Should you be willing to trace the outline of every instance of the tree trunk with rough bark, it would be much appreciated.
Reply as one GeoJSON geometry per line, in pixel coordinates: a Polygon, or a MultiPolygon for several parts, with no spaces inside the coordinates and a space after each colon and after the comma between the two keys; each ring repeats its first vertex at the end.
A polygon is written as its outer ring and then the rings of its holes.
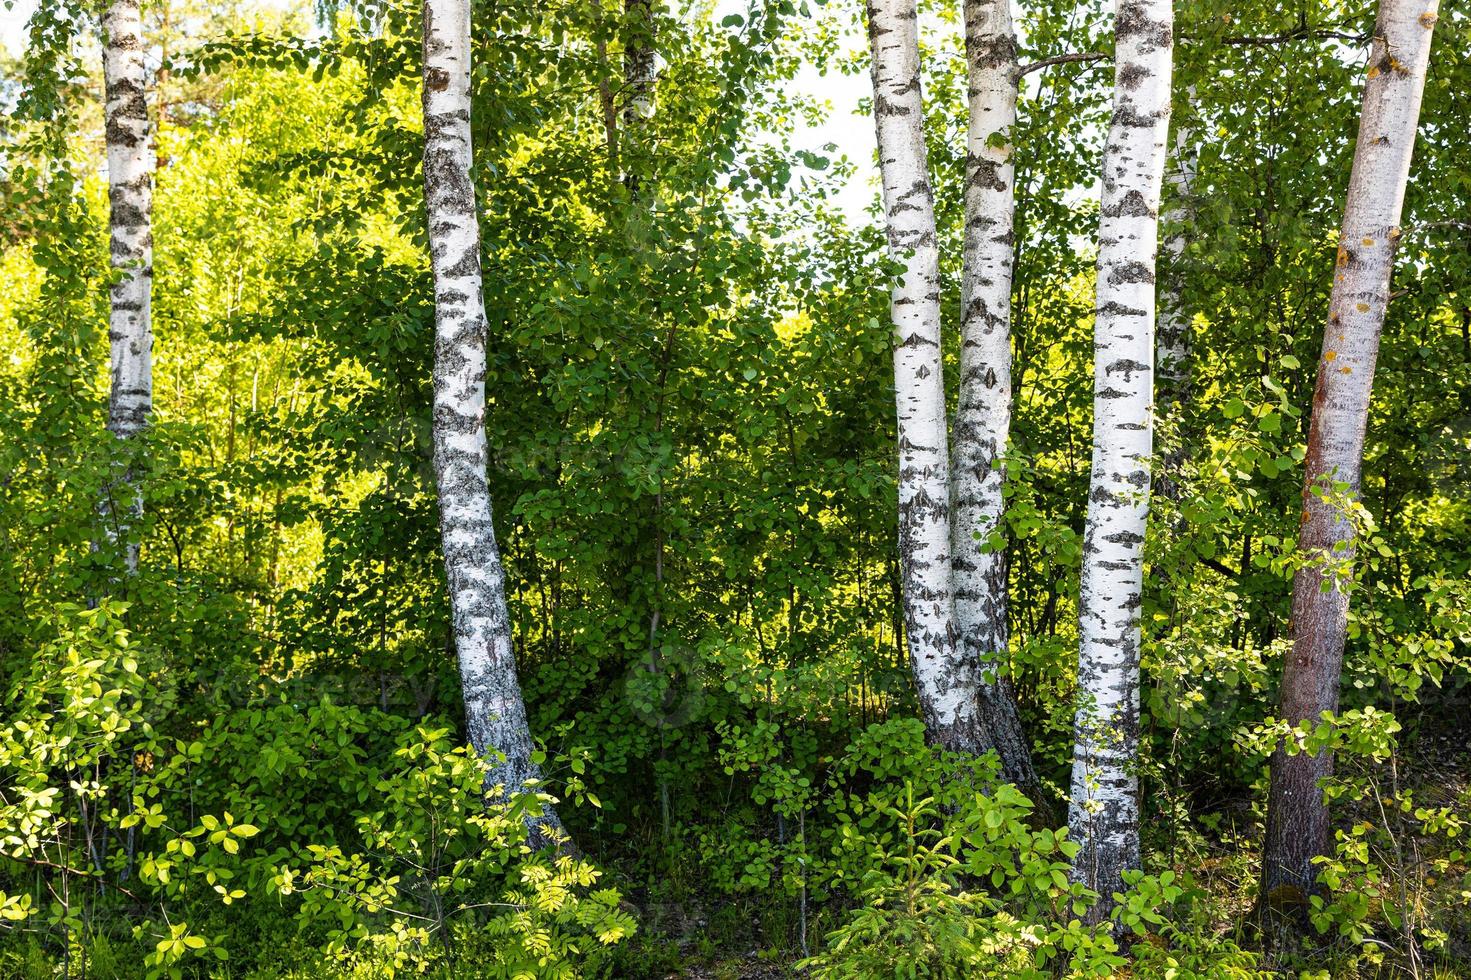
{"type": "MultiPolygon", "coordinates": [[[[425,198],[435,298],[435,341],[433,415],[434,466],[440,507],[442,544],[469,740],[476,751],[492,759],[485,783],[493,799],[521,792],[528,780],[541,780],[516,672],[503,569],[494,533],[487,473],[487,447],[484,425],[487,322],[483,303],[477,202],[472,180],[470,6],[468,0],[425,0],[423,11],[423,82],[425,198]]],[[[561,827],[549,806],[530,822],[534,844],[542,844],[544,831],[561,827]]]]}
{"type": "MultiPolygon", "coordinates": [[[[107,429],[119,440],[132,440],[147,427],[152,408],[151,317],[152,257],[152,196],[155,162],[146,103],[147,80],[138,0],[113,0],[104,16],[105,133],[110,207],[110,260],[115,278],[110,290],[109,332],[111,373],[107,429]]],[[[140,549],[133,530],[142,514],[142,498],[135,469],[130,462],[121,475],[109,483],[100,505],[105,534],[113,548],[121,547],[127,573],[137,573],[140,549]]]]}
{"type": "Polygon", "coordinates": [[[1004,777],[1035,796],[1038,784],[1009,680],[1000,674],[1009,644],[1006,549],[987,544],[1000,529],[1004,510],[1002,457],[1008,445],[1012,401],[1010,331],[1014,249],[1014,170],[1010,137],[1017,116],[1017,47],[1008,0],[966,0],[964,8],[969,104],[961,287],[962,301],[959,395],[954,426],[951,479],[952,519],[952,583],[958,656],[981,672],[978,688],[980,724],[988,731],[1001,762],[1004,777]]]}
{"type": "Polygon", "coordinates": [[[979,673],[959,658],[954,630],[951,579],[948,437],[942,370],[939,267],[935,218],[924,137],[916,6],[913,0],[868,0],[868,15],[877,138],[890,255],[904,270],[891,292],[899,465],[898,480],[899,542],[905,629],[911,664],[929,739],[946,748],[976,755],[993,747],[979,720],[979,673]]]}
{"type": "Polygon", "coordinates": [[[1140,865],[1138,780],[1140,611],[1152,446],[1152,382],[1158,213],[1170,114],[1172,62],[1172,9],[1169,0],[1118,0],[1116,7],[1116,67],[1113,116],[1103,161],[1095,334],[1093,455],[1080,596],[1079,694],[1069,817],[1070,837],[1082,846],[1072,863],[1073,878],[1102,895],[1086,916],[1090,924],[1106,920],[1114,904],[1111,894],[1122,890],[1122,873],[1140,865]]]}
{"type": "MultiPolygon", "coordinates": [[[[1354,528],[1343,512],[1314,491],[1331,482],[1345,484],[1351,497],[1358,495],[1370,397],[1385,314],[1403,204],[1438,5],[1436,0],[1385,0],[1380,5],[1369,62],[1359,133],[1349,184],[1310,423],[1298,550],[1306,562],[1294,576],[1292,614],[1293,646],[1284,666],[1279,716],[1294,726],[1337,710],[1349,601],[1342,586],[1354,556],[1354,528]]],[[[1272,760],[1261,894],[1264,906],[1300,911],[1317,887],[1313,857],[1330,853],[1329,813],[1319,783],[1334,772],[1331,752],[1289,754],[1279,747],[1272,760]]]]}

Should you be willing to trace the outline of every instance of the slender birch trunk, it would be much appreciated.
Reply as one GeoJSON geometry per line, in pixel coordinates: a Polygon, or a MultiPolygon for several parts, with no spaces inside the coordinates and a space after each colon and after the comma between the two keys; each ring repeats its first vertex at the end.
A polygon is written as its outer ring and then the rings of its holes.
{"type": "MultiPolygon", "coordinates": [[[[1292,604],[1293,648],[1284,665],[1280,707],[1281,718],[1296,725],[1337,709],[1349,602],[1342,577],[1354,554],[1353,527],[1344,514],[1313,491],[1331,481],[1347,484],[1351,495],[1358,495],[1369,405],[1403,205],[1438,4],[1435,0],[1382,0],[1379,9],[1369,66],[1311,415],[1298,549],[1306,563],[1295,573],[1292,604]]],[[[1313,857],[1330,853],[1329,815],[1319,782],[1333,773],[1332,753],[1290,755],[1279,747],[1272,760],[1261,894],[1266,905],[1299,908],[1317,887],[1313,857]]]]}
{"type": "Polygon", "coordinates": [[[1188,399],[1191,374],[1191,316],[1184,306],[1182,288],[1184,279],[1181,267],[1191,228],[1197,153],[1193,134],[1189,128],[1182,126],[1176,130],[1172,155],[1166,177],[1173,195],[1171,206],[1161,217],[1167,234],[1162,244],[1165,257],[1159,301],[1156,351],[1157,410],[1161,417],[1183,406],[1188,399]]]}
{"type": "MultiPolygon", "coordinates": [[[[113,0],[104,16],[105,133],[110,203],[110,262],[115,278],[110,290],[109,330],[111,374],[107,429],[120,440],[131,440],[147,427],[152,408],[151,321],[152,257],[151,213],[155,162],[146,103],[147,80],[138,0],[113,0]]],[[[138,569],[139,543],[130,532],[141,516],[143,503],[135,468],[129,463],[122,475],[108,486],[101,504],[105,535],[115,548],[121,543],[126,570],[131,576],[138,569]]]]}
{"type": "MultiPolygon", "coordinates": [[[[1155,357],[1155,420],[1166,422],[1167,441],[1161,454],[1159,470],[1154,476],[1154,494],[1177,502],[1180,495],[1180,472],[1186,456],[1182,429],[1184,413],[1190,397],[1192,345],[1192,316],[1185,306],[1182,291],[1185,278],[1183,258],[1192,229],[1194,187],[1197,157],[1194,135],[1185,124],[1177,128],[1165,178],[1173,195],[1169,208],[1161,215],[1166,237],[1161,244],[1165,259],[1161,270],[1155,357]]],[[[1194,100],[1194,88],[1189,92],[1189,102],[1194,100]]]]}
{"type": "Polygon", "coordinates": [[[916,5],[913,0],[868,0],[875,120],[890,255],[905,268],[891,293],[899,463],[899,542],[905,629],[911,664],[929,738],[947,749],[977,754],[992,747],[979,719],[979,673],[958,657],[953,620],[951,573],[947,427],[940,341],[940,286],[935,218],[924,138],[916,5]]]}
{"type": "Polygon", "coordinates": [[[654,45],[656,29],[653,0],[625,0],[625,119],[628,126],[636,126],[652,118],[655,110],[655,92],[658,68],[658,58],[654,45]]]}
{"type": "Polygon", "coordinates": [[[952,583],[959,658],[981,672],[978,689],[980,724],[988,731],[1000,758],[1004,777],[1027,791],[1035,791],[1037,780],[1009,681],[999,674],[1008,646],[1006,550],[985,545],[1000,528],[1004,510],[1002,457],[1008,444],[1012,399],[1010,329],[1014,250],[1014,170],[1010,137],[1017,116],[1017,49],[1009,0],[966,0],[964,6],[969,102],[961,292],[962,302],[959,396],[954,426],[951,480],[952,508],[952,583]]]}
{"type": "Polygon", "coordinates": [[[1122,871],[1139,867],[1139,800],[1135,765],[1138,747],[1140,610],[1152,447],[1152,376],[1158,213],[1170,114],[1172,59],[1172,12],[1170,0],[1118,0],[1116,7],[1116,68],[1113,117],[1103,160],[1095,338],[1093,456],[1080,597],[1079,695],[1069,818],[1070,836],[1082,846],[1072,865],[1073,877],[1102,896],[1087,916],[1089,922],[1105,921],[1113,906],[1112,893],[1122,890],[1122,871]]]}
{"type": "MultiPolygon", "coordinates": [[[[470,8],[468,0],[424,0],[423,81],[425,197],[435,297],[435,343],[433,415],[434,465],[440,508],[442,542],[469,740],[477,751],[493,760],[486,778],[487,790],[498,799],[520,792],[528,781],[541,779],[515,668],[504,573],[494,533],[488,480],[484,384],[488,327],[483,304],[477,202],[472,180],[470,8]]],[[[551,807],[531,821],[534,843],[541,844],[543,829],[561,827],[551,807]]]]}
{"type": "MultiPolygon", "coordinates": [[[[648,169],[640,163],[644,152],[645,132],[654,115],[659,58],[654,45],[656,32],[654,0],[625,0],[624,49],[624,131],[635,150],[632,161],[634,169],[648,169]]],[[[624,176],[625,185],[637,199],[645,175],[631,168],[624,176]]]]}

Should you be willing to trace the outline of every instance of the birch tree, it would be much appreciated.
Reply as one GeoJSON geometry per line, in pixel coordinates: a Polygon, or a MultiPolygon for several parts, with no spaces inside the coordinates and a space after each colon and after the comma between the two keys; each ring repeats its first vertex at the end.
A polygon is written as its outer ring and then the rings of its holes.
{"type": "MultiPolygon", "coordinates": [[[[1293,725],[1316,722],[1322,712],[1337,711],[1355,543],[1353,524],[1338,502],[1325,498],[1324,490],[1335,483],[1346,487],[1350,499],[1358,496],[1370,399],[1406,188],[1438,4],[1435,0],[1383,0],[1379,7],[1367,72],[1359,132],[1349,183],[1310,422],[1298,547],[1301,563],[1294,577],[1292,611],[1293,648],[1284,665],[1279,716],[1293,725]]],[[[1272,758],[1261,896],[1272,906],[1299,906],[1316,887],[1315,856],[1330,853],[1329,815],[1319,782],[1333,773],[1332,753],[1290,753],[1280,746],[1272,758]]]]}
{"type": "MultiPolygon", "coordinates": [[[[1165,261],[1160,280],[1155,367],[1155,415],[1157,420],[1166,422],[1167,443],[1161,455],[1159,471],[1154,477],[1154,491],[1165,498],[1178,501],[1180,493],[1180,472],[1186,456],[1182,433],[1183,411],[1188,400],[1192,371],[1192,315],[1185,307],[1183,295],[1185,276],[1183,262],[1193,223],[1193,199],[1197,157],[1194,135],[1188,126],[1181,124],[1176,130],[1165,179],[1172,197],[1170,208],[1161,215],[1165,233],[1162,245],[1165,261]]],[[[1193,87],[1186,103],[1194,102],[1193,87]]]]}
{"type": "Polygon", "coordinates": [[[964,7],[969,107],[961,286],[962,300],[959,396],[954,424],[951,481],[952,508],[952,583],[959,658],[979,671],[979,719],[995,746],[1006,778],[1027,790],[1037,782],[1009,683],[999,672],[1008,644],[1006,552],[991,540],[1000,530],[1004,508],[1002,456],[1008,443],[1012,401],[1010,332],[1014,250],[1013,221],[1015,190],[1010,135],[1016,121],[1018,73],[1017,50],[1009,0],[966,0],[964,7]]]}
{"type": "MultiPolygon", "coordinates": [[[[433,414],[434,467],[439,500],[442,545],[469,740],[476,751],[492,760],[485,782],[491,796],[505,798],[540,776],[515,667],[504,572],[494,533],[487,473],[487,445],[484,425],[487,322],[483,303],[477,202],[472,178],[470,8],[469,0],[425,0],[423,11],[423,85],[425,198],[435,299],[435,340],[433,414]]],[[[555,812],[548,807],[531,820],[534,842],[540,844],[545,830],[561,830],[555,812]]]]}
{"type": "Polygon", "coordinates": [[[924,141],[917,16],[914,0],[869,0],[867,7],[877,139],[889,253],[904,268],[891,291],[899,464],[898,481],[899,543],[906,642],[925,723],[931,740],[949,749],[976,754],[992,747],[979,721],[978,672],[957,657],[951,577],[948,439],[941,347],[939,262],[933,199],[924,141]]]}
{"type": "Polygon", "coordinates": [[[644,175],[641,171],[646,170],[644,142],[649,123],[655,114],[655,100],[659,61],[655,46],[656,24],[655,0],[625,0],[624,47],[624,130],[635,151],[629,171],[624,176],[625,185],[636,198],[640,196],[644,175]]]}
{"type": "Polygon", "coordinates": [[[625,56],[625,118],[627,126],[634,127],[645,122],[653,116],[655,108],[654,102],[658,68],[658,56],[655,49],[655,19],[654,0],[626,0],[625,7],[626,27],[625,56]]]}
{"type": "Polygon", "coordinates": [[[1161,417],[1182,405],[1187,398],[1191,374],[1191,314],[1185,309],[1182,290],[1184,275],[1181,267],[1191,230],[1192,208],[1197,159],[1194,135],[1188,126],[1180,126],[1176,131],[1166,177],[1172,196],[1172,207],[1161,216],[1166,232],[1162,247],[1166,259],[1159,301],[1156,362],[1157,384],[1157,408],[1161,417]]]}
{"type": "MultiPolygon", "coordinates": [[[[110,389],[107,428],[118,440],[131,441],[147,427],[152,406],[151,319],[152,255],[152,196],[155,162],[146,103],[147,80],[138,0],[114,0],[104,14],[105,133],[110,209],[110,261],[114,277],[110,290],[109,336],[110,346],[110,389]]],[[[137,573],[140,546],[131,531],[142,515],[142,499],[136,469],[130,462],[106,490],[101,504],[104,532],[113,546],[121,545],[127,573],[137,573]]]]}
{"type": "Polygon", "coordinates": [[[1122,872],[1139,866],[1139,810],[1136,762],[1138,742],[1140,614],[1152,444],[1152,373],[1158,212],[1170,113],[1172,58],[1172,10],[1169,0],[1118,0],[1115,8],[1116,60],[1113,115],[1104,153],[1095,323],[1093,448],[1080,597],[1079,701],[1076,718],[1069,823],[1071,838],[1082,846],[1072,863],[1072,876],[1103,896],[1087,915],[1091,922],[1104,921],[1112,907],[1111,893],[1122,890],[1122,872]]]}

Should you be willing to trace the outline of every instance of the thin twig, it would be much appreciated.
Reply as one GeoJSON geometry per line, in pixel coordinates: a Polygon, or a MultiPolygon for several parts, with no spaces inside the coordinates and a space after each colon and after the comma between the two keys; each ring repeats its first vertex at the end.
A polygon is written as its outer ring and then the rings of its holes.
{"type": "Polygon", "coordinates": [[[1471,230],[1471,221],[1457,220],[1443,220],[1410,224],[1403,229],[1411,234],[1430,230],[1443,229],[1471,230]]]}

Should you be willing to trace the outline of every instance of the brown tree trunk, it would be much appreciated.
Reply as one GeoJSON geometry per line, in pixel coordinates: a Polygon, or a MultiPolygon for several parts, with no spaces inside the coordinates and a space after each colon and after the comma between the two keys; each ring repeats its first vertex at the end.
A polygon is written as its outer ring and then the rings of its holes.
{"type": "MultiPolygon", "coordinates": [[[[1323,487],[1338,484],[1352,499],[1358,496],[1366,424],[1405,191],[1437,9],[1436,0],[1385,0],[1380,6],[1369,64],[1358,141],[1351,173],[1311,416],[1298,549],[1304,561],[1294,577],[1292,613],[1293,647],[1284,666],[1280,704],[1281,718],[1294,725],[1316,721],[1322,713],[1337,710],[1349,601],[1345,586],[1352,573],[1355,534],[1347,514],[1321,495],[1323,487]]],[[[1319,782],[1333,773],[1332,753],[1290,753],[1281,745],[1273,755],[1261,892],[1263,907],[1300,910],[1316,887],[1315,857],[1330,852],[1329,815],[1319,782]]]]}

